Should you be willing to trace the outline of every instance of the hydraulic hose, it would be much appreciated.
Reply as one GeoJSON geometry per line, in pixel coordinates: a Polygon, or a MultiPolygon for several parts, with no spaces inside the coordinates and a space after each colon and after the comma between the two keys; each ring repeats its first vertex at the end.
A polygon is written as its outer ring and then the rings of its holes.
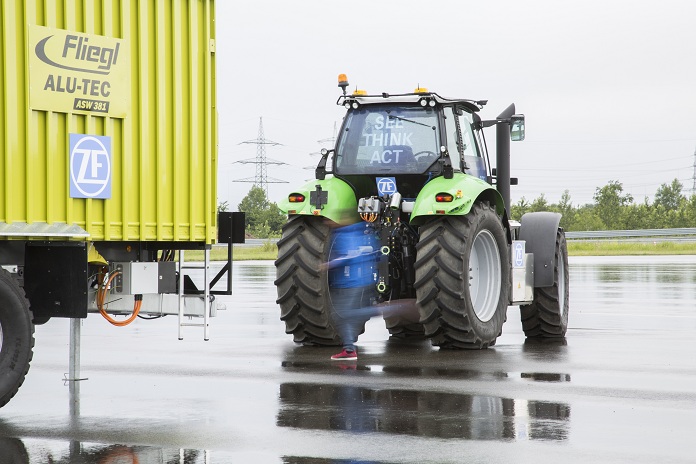
{"type": "Polygon", "coordinates": [[[109,276],[107,281],[106,276],[105,277],[106,283],[102,287],[98,289],[96,297],[96,303],[100,313],[108,322],[115,326],[120,327],[126,326],[133,322],[137,317],[140,311],[142,304],[142,295],[140,294],[135,295],[134,307],[132,315],[124,320],[116,320],[109,315],[104,308],[104,303],[106,298],[106,294],[110,285],[113,280],[120,272],[116,271],[109,276]]]}

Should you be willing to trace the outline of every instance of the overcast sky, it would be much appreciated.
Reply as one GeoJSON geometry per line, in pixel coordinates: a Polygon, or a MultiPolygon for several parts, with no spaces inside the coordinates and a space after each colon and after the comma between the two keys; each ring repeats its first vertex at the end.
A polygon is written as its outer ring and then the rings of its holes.
{"type": "MultiPolygon", "coordinates": [[[[679,178],[686,194],[692,191],[696,145],[696,0],[630,1],[582,1],[540,0],[518,1],[304,0],[297,2],[278,0],[216,1],[219,135],[219,201],[228,201],[234,210],[253,184],[230,181],[255,176],[255,165],[233,162],[256,157],[257,145],[239,143],[257,138],[262,117],[265,138],[283,144],[267,148],[266,156],[289,164],[268,167],[268,176],[289,182],[269,184],[269,198],[276,202],[312,176],[318,157],[310,155],[331,144],[317,142],[332,137],[346,110],[335,105],[339,93],[337,75],[346,72],[351,89],[361,88],[371,93],[406,93],[420,85],[449,98],[488,99],[482,118],[494,118],[512,102],[526,117],[526,141],[512,143],[512,175],[518,177],[520,185],[511,187],[513,204],[523,196],[530,201],[544,193],[550,202],[557,202],[565,189],[569,189],[573,205],[591,203],[595,188],[617,179],[638,203],[653,195],[660,185],[679,178]]],[[[486,135],[493,159],[494,128],[486,135]]]]}

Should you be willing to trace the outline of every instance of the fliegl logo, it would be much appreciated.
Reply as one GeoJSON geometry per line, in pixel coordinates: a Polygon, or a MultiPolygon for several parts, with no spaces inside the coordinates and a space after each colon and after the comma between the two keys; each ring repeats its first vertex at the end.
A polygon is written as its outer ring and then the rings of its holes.
{"type": "Polygon", "coordinates": [[[38,26],[29,26],[30,45],[33,52],[30,57],[30,103],[33,108],[62,112],[78,112],[103,113],[116,117],[125,117],[129,95],[130,84],[128,79],[130,62],[125,40],[91,34],[87,34],[38,26]]]}
{"type": "Polygon", "coordinates": [[[117,64],[118,57],[120,46],[118,42],[113,47],[93,45],[89,44],[89,37],[84,37],[76,35],[68,34],[64,38],[51,35],[41,40],[36,46],[35,51],[38,58],[45,63],[58,68],[75,71],[104,75],[108,75],[112,66],[117,64]],[[56,60],[50,58],[47,54],[46,46],[48,41],[52,39],[58,39],[55,41],[62,41],[62,52],[56,60]],[[79,64],[77,66],[69,66],[73,63],[79,64]]]}

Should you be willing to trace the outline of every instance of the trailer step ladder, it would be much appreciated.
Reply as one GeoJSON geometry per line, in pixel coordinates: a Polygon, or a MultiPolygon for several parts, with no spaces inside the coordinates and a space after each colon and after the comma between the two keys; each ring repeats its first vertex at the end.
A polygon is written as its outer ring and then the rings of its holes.
{"type": "MultiPolygon", "coordinates": [[[[201,269],[201,265],[186,265],[184,259],[184,250],[179,250],[179,271],[178,306],[179,311],[178,318],[178,339],[183,341],[183,327],[203,327],[205,341],[209,341],[209,319],[211,312],[210,283],[209,280],[210,256],[210,250],[206,248],[204,251],[204,263],[202,267],[203,271],[204,285],[204,290],[203,294],[204,302],[204,308],[203,323],[185,322],[184,309],[184,298],[193,296],[184,295],[184,269],[201,269]]],[[[199,296],[194,297],[199,298],[199,296]]]]}

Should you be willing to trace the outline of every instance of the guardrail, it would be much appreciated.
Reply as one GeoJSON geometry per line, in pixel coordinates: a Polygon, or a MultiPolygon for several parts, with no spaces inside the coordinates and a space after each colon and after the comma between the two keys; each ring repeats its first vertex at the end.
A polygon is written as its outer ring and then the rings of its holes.
{"type": "Polygon", "coordinates": [[[696,241],[696,228],[673,228],[669,229],[650,229],[628,230],[613,230],[565,232],[566,238],[570,240],[589,240],[608,239],[632,241],[696,241]]]}

